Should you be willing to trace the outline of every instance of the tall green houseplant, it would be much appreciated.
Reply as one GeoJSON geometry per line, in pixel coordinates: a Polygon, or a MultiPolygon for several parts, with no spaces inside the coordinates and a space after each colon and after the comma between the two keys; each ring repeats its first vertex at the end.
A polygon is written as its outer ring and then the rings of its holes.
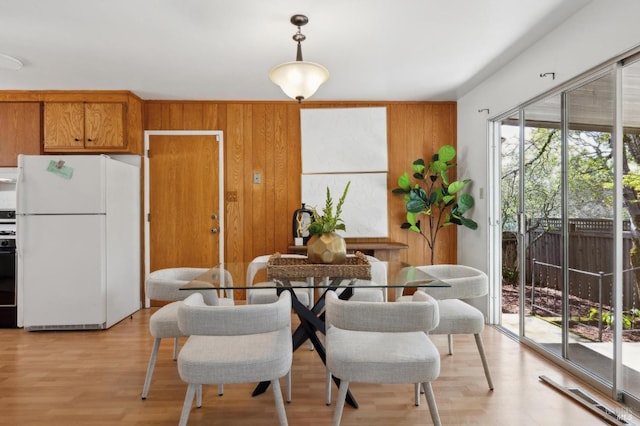
{"type": "Polygon", "coordinates": [[[474,198],[468,193],[462,192],[471,181],[470,179],[450,181],[447,172],[456,165],[454,161],[457,152],[453,146],[445,145],[433,157],[431,162],[426,166],[425,161],[421,158],[414,161],[411,167],[413,173],[411,177],[407,171],[398,178],[398,188],[393,189],[393,194],[402,194],[406,207],[406,222],[400,226],[404,229],[408,229],[421,235],[425,238],[431,251],[430,261],[433,265],[438,234],[442,228],[452,225],[461,225],[473,230],[477,229],[477,223],[471,219],[464,216],[474,205],[474,198]],[[422,221],[417,218],[424,215],[424,226],[422,221]]]}

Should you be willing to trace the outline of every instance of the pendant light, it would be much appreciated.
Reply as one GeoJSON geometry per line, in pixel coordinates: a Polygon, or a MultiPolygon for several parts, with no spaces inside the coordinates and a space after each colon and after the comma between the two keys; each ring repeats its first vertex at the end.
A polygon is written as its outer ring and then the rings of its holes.
{"type": "Polygon", "coordinates": [[[297,50],[296,61],[284,63],[276,66],[270,71],[269,75],[270,79],[282,89],[286,95],[300,102],[310,97],[316,92],[320,85],[327,81],[329,77],[329,71],[323,66],[316,63],[303,61],[302,55],[301,42],[305,40],[306,36],[301,33],[301,26],[308,24],[308,18],[304,15],[292,15],[290,20],[293,25],[297,26],[298,30],[292,37],[297,44],[297,50]]]}

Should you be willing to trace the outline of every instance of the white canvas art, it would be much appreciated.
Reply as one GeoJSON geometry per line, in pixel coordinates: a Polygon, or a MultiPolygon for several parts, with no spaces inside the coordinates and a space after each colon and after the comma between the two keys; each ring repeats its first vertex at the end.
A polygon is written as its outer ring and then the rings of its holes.
{"type": "Polygon", "coordinates": [[[371,172],[388,172],[387,145],[387,124],[385,107],[363,107],[361,108],[326,108],[300,109],[301,127],[302,173],[348,173],[371,172]]]}
{"type": "Polygon", "coordinates": [[[334,211],[346,185],[350,181],[350,187],[343,205],[343,212],[341,216],[346,226],[346,232],[338,231],[340,235],[346,238],[381,238],[388,237],[387,192],[387,173],[348,173],[346,174],[324,174],[302,175],[302,201],[308,208],[313,206],[321,215],[325,204],[327,187],[329,187],[333,201],[334,211]]]}

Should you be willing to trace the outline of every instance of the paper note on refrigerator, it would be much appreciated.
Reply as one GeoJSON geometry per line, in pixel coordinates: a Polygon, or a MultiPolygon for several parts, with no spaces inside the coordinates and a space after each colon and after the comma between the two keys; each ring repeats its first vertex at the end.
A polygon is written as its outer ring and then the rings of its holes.
{"type": "Polygon", "coordinates": [[[47,171],[57,175],[65,179],[71,179],[73,176],[73,168],[65,165],[63,161],[57,162],[52,160],[48,163],[47,171]]]}

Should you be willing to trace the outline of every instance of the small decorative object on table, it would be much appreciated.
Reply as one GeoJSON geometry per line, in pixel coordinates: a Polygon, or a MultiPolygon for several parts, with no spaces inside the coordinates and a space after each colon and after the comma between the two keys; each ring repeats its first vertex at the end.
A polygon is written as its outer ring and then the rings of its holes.
{"type": "Polygon", "coordinates": [[[294,244],[297,246],[302,245],[306,245],[311,236],[309,232],[309,226],[313,219],[313,212],[305,207],[305,203],[302,203],[302,207],[296,210],[293,215],[292,224],[292,228],[294,240],[294,244]]]}
{"type": "Polygon", "coordinates": [[[314,209],[312,209],[313,221],[309,226],[309,232],[312,236],[307,243],[307,254],[309,261],[313,263],[336,264],[345,262],[346,256],[346,243],[343,237],[337,234],[335,230],[346,230],[346,226],[340,217],[342,207],[350,184],[350,180],[345,187],[336,207],[335,214],[333,211],[333,202],[329,187],[327,187],[327,196],[325,205],[322,216],[314,209]]]}

